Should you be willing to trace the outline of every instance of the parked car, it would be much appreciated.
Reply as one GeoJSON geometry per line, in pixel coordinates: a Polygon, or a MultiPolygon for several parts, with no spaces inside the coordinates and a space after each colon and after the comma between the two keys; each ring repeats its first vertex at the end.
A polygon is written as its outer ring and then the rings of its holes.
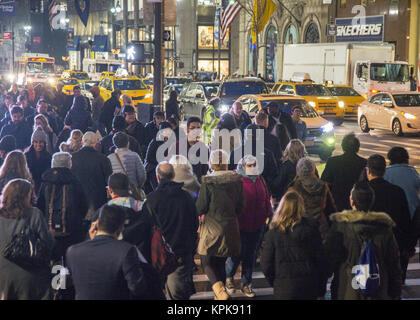
{"type": "Polygon", "coordinates": [[[220,84],[219,82],[193,82],[184,84],[183,89],[179,97],[180,103],[180,110],[181,120],[185,119],[192,116],[203,118],[204,112],[211,98],[217,96],[218,91],[220,84]]]}
{"type": "Polygon", "coordinates": [[[172,85],[168,85],[164,87],[163,92],[164,102],[168,100],[169,98],[170,92],[174,90],[178,92],[178,99],[179,101],[179,96],[181,93],[184,85],[182,84],[174,84],[172,85]]]}
{"type": "Polygon", "coordinates": [[[183,84],[191,82],[191,78],[181,77],[166,77],[165,80],[165,85],[179,84],[183,84]]]}
{"type": "Polygon", "coordinates": [[[301,119],[307,124],[307,135],[304,143],[308,153],[313,154],[317,154],[324,161],[330,157],[335,148],[335,144],[336,140],[334,134],[334,128],[333,124],[320,116],[313,107],[311,107],[303,97],[292,95],[282,95],[260,94],[258,95],[244,95],[235,100],[241,102],[244,111],[245,109],[252,118],[260,110],[264,108],[271,102],[276,102],[281,111],[289,113],[291,115],[293,106],[299,106],[302,110],[302,114],[301,119]]]}
{"type": "Polygon", "coordinates": [[[378,129],[391,130],[396,136],[401,136],[405,133],[420,133],[420,93],[413,91],[415,92],[381,92],[374,95],[359,105],[358,112],[358,122],[362,131],[364,132],[368,132],[373,129],[378,129]]]}

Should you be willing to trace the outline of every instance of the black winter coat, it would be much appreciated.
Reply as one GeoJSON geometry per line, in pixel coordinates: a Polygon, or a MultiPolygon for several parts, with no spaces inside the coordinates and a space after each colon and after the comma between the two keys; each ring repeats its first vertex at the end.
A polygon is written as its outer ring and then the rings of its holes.
{"type": "Polygon", "coordinates": [[[112,128],[112,122],[114,117],[115,111],[116,107],[117,108],[121,109],[121,105],[120,100],[115,97],[112,97],[105,102],[100,114],[99,118],[99,122],[104,125],[108,133],[111,132],[112,128]]]}
{"type": "Polygon", "coordinates": [[[322,174],[321,179],[329,184],[330,189],[335,201],[338,211],[340,211],[351,208],[349,200],[350,192],[354,185],[360,178],[364,168],[365,168],[367,163],[366,159],[360,157],[356,154],[350,153],[345,153],[342,155],[329,158],[322,174]]]}
{"type": "Polygon", "coordinates": [[[89,112],[84,108],[80,106],[78,107],[73,106],[69,111],[66,116],[65,121],[64,120],[65,125],[70,126],[72,130],[77,129],[81,130],[84,134],[93,124],[90,112],[89,112]]]}
{"type": "Polygon", "coordinates": [[[410,215],[407,198],[403,189],[390,183],[382,178],[376,178],[369,182],[370,186],[375,190],[375,202],[371,211],[384,212],[388,214],[396,224],[395,228],[393,229],[395,237],[399,246],[400,251],[407,251],[409,248],[410,236],[409,238],[410,230],[410,215]]]}
{"type": "Polygon", "coordinates": [[[11,121],[1,129],[0,134],[0,139],[7,135],[11,135],[15,137],[16,141],[16,145],[17,149],[25,150],[24,149],[31,145],[32,128],[26,121],[22,120],[17,123],[11,121]]]}
{"type": "Polygon", "coordinates": [[[286,160],[286,161],[280,164],[278,172],[279,172],[277,177],[275,177],[273,184],[275,192],[273,195],[276,199],[281,199],[286,192],[290,184],[292,183],[296,176],[296,164],[295,164],[289,160],[286,160]]]}
{"type": "Polygon", "coordinates": [[[141,159],[145,159],[145,155],[147,150],[146,138],[146,134],[145,129],[142,123],[136,120],[133,124],[128,124],[125,130],[128,135],[134,138],[135,138],[139,145],[140,151],[140,155],[141,159]]]}
{"type": "Polygon", "coordinates": [[[398,246],[392,231],[394,224],[392,220],[387,214],[379,212],[344,211],[340,213],[333,214],[330,218],[333,223],[328,233],[325,245],[327,256],[329,276],[335,274],[331,284],[331,293],[332,299],[343,300],[358,300],[377,299],[384,300],[400,298],[402,277],[401,276],[401,268],[399,258],[398,246]],[[353,284],[355,273],[353,269],[357,264],[358,266],[364,239],[371,239],[376,249],[376,255],[380,276],[380,286],[378,294],[373,297],[368,298],[363,295],[358,287],[353,288],[353,284]]]}
{"type": "Polygon", "coordinates": [[[269,284],[274,287],[274,297],[277,299],[294,300],[313,299],[324,296],[326,288],[327,279],[325,254],[323,248],[319,231],[316,224],[310,219],[303,217],[302,220],[293,227],[293,231],[287,229],[285,233],[278,229],[269,230],[265,235],[263,251],[261,258],[261,262],[262,270],[269,284]]]}
{"type": "Polygon", "coordinates": [[[145,125],[145,142],[146,146],[148,146],[152,140],[156,138],[156,136],[159,131],[159,129],[157,125],[156,127],[156,123],[154,120],[149,122],[145,125]]]}
{"type": "Polygon", "coordinates": [[[105,156],[91,147],[83,147],[82,149],[72,155],[72,171],[81,183],[88,200],[89,205],[89,209],[97,210],[99,208],[107,202],[107,193],[106,189],[108,181],[108,177],[112,174],[112,167],[109,159],[105,156]]]}
{"type": "Polygon", "coordinates": [[[42,174],[47,170],[51,168],[51,156],[46,150],[42,151],[39,158],[37,158],[36,153],[32,145],[29,150],[25,154],[27,162],[28,167],[33,179],[34,183],[34,191],[37,196],[41,185],[42,179],[42,174]]]}
{"type": "Polygon", "coordinates": [[[147,200],[144,205],[145,211],[148,207],[157,218],[162,228],[163,234],[177,256],[189,255],[193,255],[196,249],[197,243],[198,215],[194,201],[190,194],[182,189],[184,183],[178,183],[171,181],[161,180],[156,190],[147,196],[147,200]]]}
{"type": "MultiPolygon", "coordinates": [[[[297,138],[297,134],[296,127],[289,113],[280,111],[279,120],[279,122],[285,125],[289,134],[290,139],[295,139],[297,138]]],[[[269,123],[268,132],[272,132],[277,122],[276,121],[272,116],[269,116],[269,123]]]]}
{"type": "Polygon", "coordinates": [[[178,101],[174,100],[168,100],[165,105],[166,109],[166,119],[169,119],[172,115],[176,118],[174,119],[180,119],[179,112],[179,108],[178,101]]]}
{"type": "MultiPolygon", "coordinates": [[[[144,188],[145,193],[147,194],[155,190],[158,184],[155,171],[158,164],[158,162],[156,158],[156,154],[158,149],[165,141],[160,141],[153,139],[150,143],[147,150],[146,155],[144,166],[147,174],[147,179],[144,188]]],[[[166,157],[167,155],[169,153],[166,153],[166,157]]]]}
{"type": "MultiPolygon", "coordinates": [[[[115,152],[116,147],[113,143],[113,137],[118,131],[115,132],[113,131],[101,139],[99,143],[100,147],[99,148],[100,152],[107,156],[115,152]]],[[[141,158],[142,159],[144,159],[141,154],[141,150],[139,144],[136,139],[129,135],[128,137],[129,139],[129,149],[134,152],[138,154],[141,158]]]]}

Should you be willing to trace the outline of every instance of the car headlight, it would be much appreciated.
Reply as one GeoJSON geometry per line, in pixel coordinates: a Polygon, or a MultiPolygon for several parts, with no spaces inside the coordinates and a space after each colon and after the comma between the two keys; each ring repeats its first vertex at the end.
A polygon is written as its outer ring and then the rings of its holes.
{"type": "Polygon", "coordinates": [[[345,105],[343,101],[339,101],[338,104],[338,105],[340,108],[344,108],[345,105]]]}
{"type": "Polygon", "coordinates": [[[413,115],[409,113],[406,113],[402,112],[403,115],[406,119],[413,120],[417,119],[417,116],[413,115]]]}
{"type": "Polygon", "coordinates": [[[151,97],[151,94],[149,93],[147,94],[146,94],[144,98],[146,99],[151,97]]]}
{"type": "Polygon", "coordinates": [[[49,78],[48,81],[48,83],[53,84],[55,83],[55,79],[53,78],[49,78]]]}
{"type": "Polygon", "coordinates": [[[322,129],[324,133],[328,133],[332,131],[333,131],[334,127],[333,123],[332,122],[328,122],[328,123],[321,127],[321,129],[322,129]]]}
{"type": "Polygon", "coordinates": [[[221,105],[219,108],[221,114],[223,114],[229,111],[229,106],[227,105],[221,105]]]}
{"type": "Polygon", "coordinates": [[[336,144],[335,143],[335,139],[334,137],[330,137],[326,139],[326,143],[331,146],[332,145],[336,144]]]}
{"type": "Polygon", "coordinates": [[[309,101],[308,103],[310,106],[315,108],[316,107],[316,103],[313,101],[309,101]]]}

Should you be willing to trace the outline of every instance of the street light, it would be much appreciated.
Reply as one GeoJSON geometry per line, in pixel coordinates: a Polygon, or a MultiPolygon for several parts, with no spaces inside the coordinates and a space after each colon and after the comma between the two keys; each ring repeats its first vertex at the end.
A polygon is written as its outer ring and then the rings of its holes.
{"type": "Polygon", "coordinates": [[[117,1],[117,4],[114,8],[114,6],[110,9],[112,14],[116,15],[120,13],[122,10],[121,5],[120,7],[120,3],[121,2],[117,1]]]}
{"type": "Polygon", "coordinates": [[[24,29],[27,33],[28,32],[32,29],[32,26],[26,25],[25,27],[24,25],[24,29]]]}

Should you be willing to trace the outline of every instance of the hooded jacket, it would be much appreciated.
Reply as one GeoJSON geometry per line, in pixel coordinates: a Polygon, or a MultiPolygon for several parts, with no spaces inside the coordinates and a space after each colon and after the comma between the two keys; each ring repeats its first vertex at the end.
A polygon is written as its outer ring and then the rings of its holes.
{"type": "Polygon", "coordinates": [[[243,187],[240,174],[230,171],[217,171],[214,173],[203,177],[199,195],[196,204],[198,214],[204,214],[205,216],[201,227],[200,238],[198,246],[198,254],[221,257],[238,256],[241,250],[238,216],[244,211],[245,202],[243,192],[243,187]]]}
{"type": "Polygon", "coordinates": [[[398,247],[392,229],[396,225],[393,221],[387,214],[379,212],[344,211],[339,213],[333,214],[330,218],[333,223],[331,228],[328,233],[325,245],[329,265],[328,267],[329,275],[335,274],[331,284],[331,291],[332,299],[345,300],[356,300],[379,299],[384,300],[400,298],[402,281],[398,247]],[[380,281],[380,285],[379,292],[373,297],[365,297],[358,288],[354,289],[352,285],[352,281],[355,275],[353,271],[353,267],[359,264],[360,257],[364,239],[371,239],[376,249],[377,261],[379,267],[380,281]]]}
{"type": "Polygon", "coordinates": [[[92,126],[93,122],[92,121],[91,115],[89,111],[87,111],[86,99],[82,96],[77,96],[74,100],[73,104],[71,108],[67,114],[64,121],[65,125],[70,126],[72,130],[77,129],[81,130],[84,134],[88,129],[88,128],[92,126]]]}
{"type": "Polygon", "coordinates": [[[39,158],[37,158],[36,153],[32,145],[29,150],[25,154],[28,167],[33,179],[34,183],[34,190],[37,195],[38,193],[42,179],[42,174],[51,167],[51,155],[44,149],[41,153],[39,158]]]}
{"type": "Polygon", "coordinates": [[[112,96],[111,98],[106,101],[105,102],[99,116],[99,122],[103,124],[105,127],[108,133],[111,132],[112,128],[112,122],[114,117],[115,109],[117,108],[121,109],[121,105],[120,101],[116,96],[112,96]]]}

